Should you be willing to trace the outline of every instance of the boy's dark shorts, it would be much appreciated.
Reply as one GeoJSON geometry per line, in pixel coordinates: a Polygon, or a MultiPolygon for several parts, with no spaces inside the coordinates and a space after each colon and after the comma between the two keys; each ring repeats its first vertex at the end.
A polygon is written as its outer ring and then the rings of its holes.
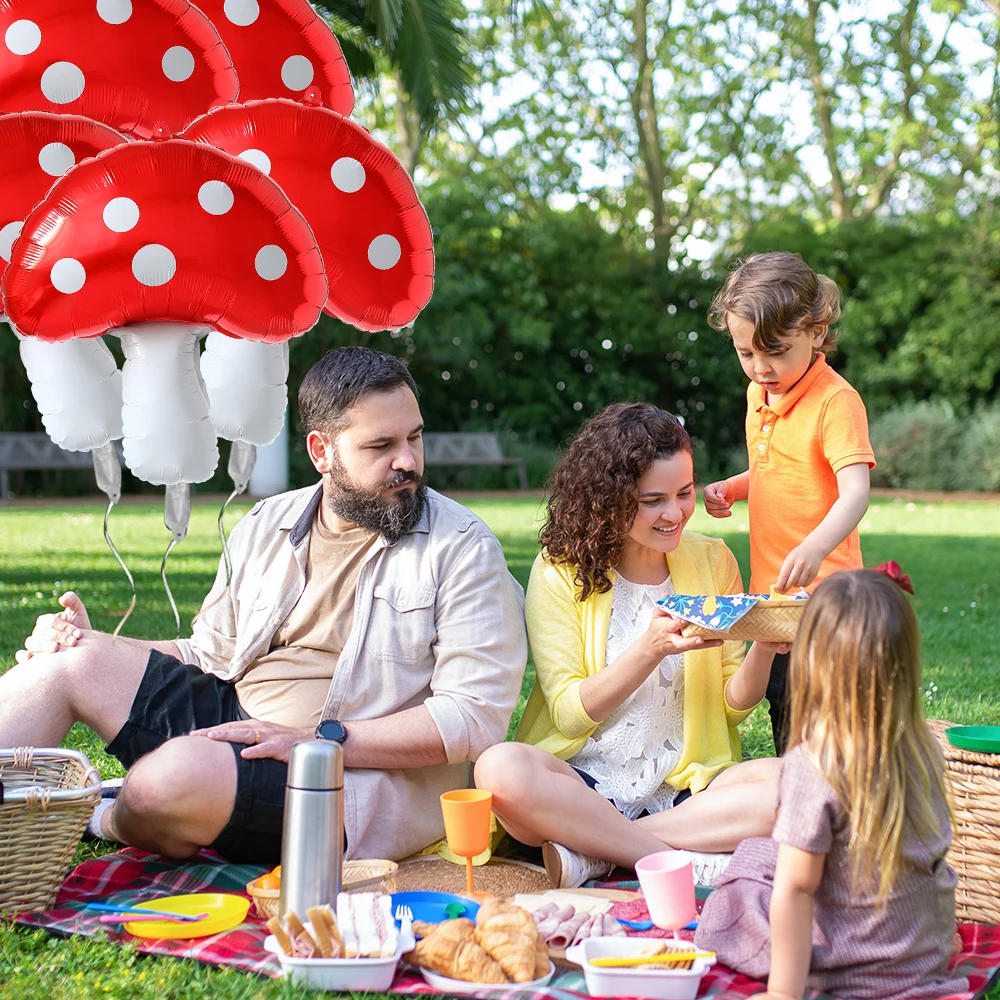
{"type": "MultiPolygon", "coordinates": [[[[140,758],[174,737],[186,735],[194,730],[250,718],[239,704],[234,685],[156,650],[150,652],[145,673],[133,702],[128,720],[106,749],[128,769],[140,758]]],[[[246,744],[231,743],[237,766],[237,783],[235,804],[229,823],[210,847],[231,862],[274,864],[280,862],[280,852],[287,765],[274,759],[245,759],[239,754],[246,744]]]]}

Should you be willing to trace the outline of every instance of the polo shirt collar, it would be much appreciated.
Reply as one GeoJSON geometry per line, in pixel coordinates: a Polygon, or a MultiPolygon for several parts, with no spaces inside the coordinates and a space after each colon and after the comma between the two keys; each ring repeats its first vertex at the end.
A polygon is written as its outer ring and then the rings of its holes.
{"type": "MultiPolygon", "coordinates": [[[[322,481],[312,494],[307,494],[291,506],[278,526],[279,530],[289,530],[289,540],[293,546],[298,546],[308,535],[311,529],[312,523],[323,497],[323,486],[322,481]]],[[[408,533],[430,533],[430,508],[433,491],[428,490],[424,506],[419,519],[408,533]]]]}
{"type": "Polygon", "coordinates": [[[828,367],[825,356],[819,352],[816,359],[796,385],[772,404],[767,404],[766,391],[757,382],[751,383],[751,397],[753,410],[757,412],[766,407],[778,416],[786,414],[808,390],[828,367]]]}

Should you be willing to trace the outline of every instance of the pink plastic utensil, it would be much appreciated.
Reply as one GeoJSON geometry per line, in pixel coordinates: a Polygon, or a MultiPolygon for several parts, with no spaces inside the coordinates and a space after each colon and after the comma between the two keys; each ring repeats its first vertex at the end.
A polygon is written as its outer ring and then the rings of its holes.
{"type": "Polygon", "coordinates": [[[691,856],[687,851],[668,850],[645,856],[636,862],[635,868],[652,921],[658,928],[672,930],[676,939],[678,930],[694,918],[696,914],[696,904],[691,856]]]}

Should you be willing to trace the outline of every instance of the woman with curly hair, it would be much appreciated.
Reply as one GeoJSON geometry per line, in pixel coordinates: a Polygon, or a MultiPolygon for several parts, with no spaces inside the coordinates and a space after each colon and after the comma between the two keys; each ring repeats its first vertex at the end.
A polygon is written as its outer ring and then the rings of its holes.
{"type": "Polygon", "coordinates": [[[683,530],[696,507],[691,441],[676,417],[650,404],[609,405],[585,424],[554,471],[541,540],[543,548],[532,568],[526,596],[527,628],[537,676],[514,743],[496,745],[480,756],[475,769],[477,786],[492,791],[494,811],[507,832],[524,844],[540,848],[553,886],[572,887],[669,846],[694,851],[697,881],[709,883],[722,874],[731,852],[744,837],[770,835],[775,817],[779,760],[741,761],[737,726],[763,698],[774,653],[788,650],[784,645],[755,643],[746,654],[744,643],[681,637],[683,622],[664,613],[654,602],[672,593],[723,595],[744,590],[736,560],[723,542],[683,530]]]}

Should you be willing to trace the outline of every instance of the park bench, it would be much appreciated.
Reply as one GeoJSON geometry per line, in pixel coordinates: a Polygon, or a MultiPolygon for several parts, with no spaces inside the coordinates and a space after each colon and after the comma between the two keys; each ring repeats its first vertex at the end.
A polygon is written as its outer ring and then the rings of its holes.
{"type": "Polygon", "coordinates": [[[474,432],[425,432],[423,436],[425,465],[456,465],[515,466],[518,472],[520,490],[527,490],[528,486],[524,459],[504,457],[498,436],[494,433],[474,432]]]}
{"type": "Polygon", "coordinates": [[[93,469],[91,452],[68,451],[57,446],[46,433],[20,432],[0,432],[0,503],[6,503],[9,492],[9,470],[34,470],[93,469]]]}

